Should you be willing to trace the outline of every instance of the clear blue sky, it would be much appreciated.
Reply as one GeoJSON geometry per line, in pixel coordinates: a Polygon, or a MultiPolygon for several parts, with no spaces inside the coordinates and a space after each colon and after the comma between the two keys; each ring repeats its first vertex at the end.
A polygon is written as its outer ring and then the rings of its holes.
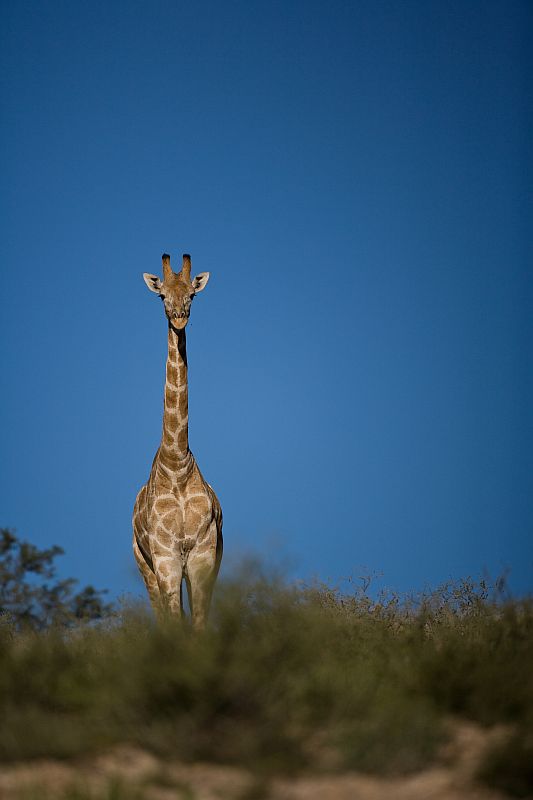
{"type": "Polygon", "coordinates": [[[2,489],[0,522],[40,545],[63,545],[62,571],[113,592],[141,592],[131,553],[131,510],[137,490],[146,479],[161,433],[166,327],[162,307],[140,276],[161,270],[161,252],[192,253],[193,272],[211,271],[211,282],[193,306],[188,333],[191,447],[204,474],[220,496],[225,518],[225,568],[243,554],[281,548],[295,575],[336,578],[365,568],[383,573],[385,584],[401,591],[509,566],[516,591],[533,589],[533,296],[531,215],[533,74],[531,2],[506,1],[220,2],[5,2],[1,35],[2,267],[2,489]]]}

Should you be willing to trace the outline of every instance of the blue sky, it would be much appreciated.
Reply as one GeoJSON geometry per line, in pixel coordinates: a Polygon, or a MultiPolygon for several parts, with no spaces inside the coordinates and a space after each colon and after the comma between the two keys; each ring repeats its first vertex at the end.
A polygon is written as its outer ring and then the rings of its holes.
{"type": "Polygon", "coordinates": [[[195,302],[188,331],[191,448],[224,507],[225,570],[244,554],[258,553],[289,562],[291,574],[334,579],[365,570],[382,573],[384,583],[402,592],[487,570],[494,575],[509,567],[515,591],[533,590],[533,388],[533,278],[531,268],[532,91],[531,6],[528,2],[400,1],[338,2],[25,2],[5,1],[1,39],[2,265],[2,489],[0,522],[40,545],[63,545],[62,571],[114,593],[141,592],[131,553],[131,510],[137,490],[146,479],[161,433],[166,327],[161,305],[143,284],[142,272],[160,272],[161,252],[192,254],[193,272],[211,271],[210,284],[195,302]]]}

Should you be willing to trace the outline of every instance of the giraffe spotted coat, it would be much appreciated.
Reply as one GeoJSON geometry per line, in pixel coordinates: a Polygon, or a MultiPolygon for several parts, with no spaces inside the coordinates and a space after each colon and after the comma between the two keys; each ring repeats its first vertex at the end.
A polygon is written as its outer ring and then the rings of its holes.
{"type": "Polygon", "coordinates": [[[163,432],[160,446],[155,456],[148,481],[138,493],[133,514],[133,547],[136,560],[154,608],[159,615],[166,611],[178,615],[183,615],[183,581],[187,588],[193,624],[197,629],[205,626],[213,588],[218,572],[222,555],[222,511],[214,491],[203,477],[188,445],[188,383],[185,327],[188,321],[193,297],[205,287],[210,273],[202,273],[190,281],[190,256],[184,256],[182,271],[176,275],[171,269],[169,256],[163,255],[163,282],[155,275],[144,274],[146,285],[162,298],[168,322],[168,351],[164,397],[163,432]]]}

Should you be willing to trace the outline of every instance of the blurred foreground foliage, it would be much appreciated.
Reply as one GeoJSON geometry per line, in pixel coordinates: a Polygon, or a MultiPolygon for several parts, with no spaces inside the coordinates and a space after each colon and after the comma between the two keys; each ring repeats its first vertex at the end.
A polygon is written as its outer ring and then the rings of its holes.
{"type": "Polygon", "coordinates": [[[0,625],[0,758],[5,761],[46,756],[69,757],[127,742],[144,747],[163,757],[237,764],[267,774],[305,769],[328,770],[356,769],[385,775],[418,770],[433,759],[445,738],[449,717],[508,727],[520,747],[519,752],[505,739],[483,767],[484,780],[522,796],[529,782],[533,751],[530,733],[533,721],[533,605],[529,599],[510,600],[502,583],[491,590],[485,582],[463,581],[408,599],[391,593],[372,598],[366,582],[346,592],[320,584],[294,586],[249,566],[238,579],[218,583],[209,629],[194,635],[188,626],[171,621],[157,625],[144,605],[125,608],[98,624],[19,631],[19,625],[0,625]],[[509,771],[509,746],[514,759],[513,774],[522,769],[522,777],[511,786],[505,771],[509,771]]]}

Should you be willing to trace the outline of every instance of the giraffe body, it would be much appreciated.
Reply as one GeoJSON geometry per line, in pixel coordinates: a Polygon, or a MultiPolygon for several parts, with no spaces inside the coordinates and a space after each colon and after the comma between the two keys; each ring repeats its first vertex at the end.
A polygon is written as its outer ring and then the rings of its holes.
{"type": "Polygon", "coordinates": [[[151,275],[144,275],[148,287],[163,298],[169,325],[162,441],[154,459],[149,478],[137,495],[133,517],[133,547],[136,560],[154,608],[159,615],[166,611],[178,615],[183,615],[183,581],[187,587],[194,627],[203,627],[206,621],[213,589],[222,556],[222,514],[220,505],[212,488],[204,479],[188,446],[188,386],[185,329],[188,319],[192,297],[206,285],[209,275],[205,273],[190,281],[190,259],[185,255],[183,271],[176,276],[170,269],[169,256],[163,256],[164,282],[151,275]]]}

